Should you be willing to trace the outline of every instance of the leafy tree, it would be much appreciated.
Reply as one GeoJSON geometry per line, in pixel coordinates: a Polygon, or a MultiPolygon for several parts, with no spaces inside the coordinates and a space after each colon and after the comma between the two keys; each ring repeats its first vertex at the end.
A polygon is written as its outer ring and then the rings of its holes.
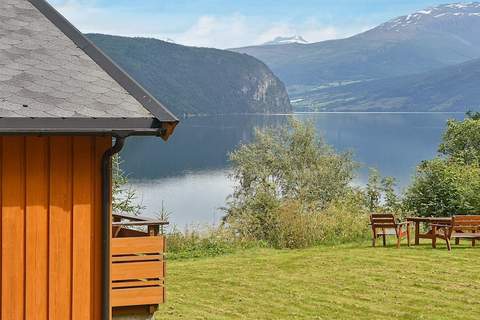
{"type": "Polygon", "coordinates": [[[465,121],[452,120],[448,121],[447,128],[443,136],[443,140],[439,148],[439,153],[444,157],[424,162],[419,166],[413,183],[407,191],[404,202],[406,208],[424,216],[446,216],[471,212],[480,209],[480,114],[476,112],[468,112],[465,121]]]}
{"type": "Polygon", "coordinates": [[[451,120],[448,122],[446,130],[443,137],[443,141],[439,148],[439,152],[447,158],[447,159],[455,161],[460,161],[466,164],[480,164],[480,115],[470,113],[468,118],[463,121],[451,120]]]}
{"type": "Polygon", "coordinates": [[[349,185],[353,178],[356,165],[349,153],[338,154],[322,139],[317,137],[312,123],[305,124],[292,119],[286,127],[256,130],[253,142],[241,146],[229,156],[234,169],[232,176],[236,183],[235,189],[227,208],[227,220],[242,225],[243,231],[252,234],[255,239],[266,239],[277,223],[276,210],[288,202],[294,201],[299,204],[300,212],[308,212],[314,210],[321,210],[327,208],[331,202],[341,197],[350,189],[349,185]]]}
{"type": "Polygon", "coordinates": [[[468,111],[467,113],[467,117],[474,120],[480,120],[480,112],[468,111]]]}
{"type": "Polygon", "coordinates": [[[465,214],[480,208],[480,168],[477,164],[467,165],[457,162],[451,162],[438,158],[430,161],[425,161],[417,168],[417,172],[413,183],[406,192],[404,203],[406,209],[412,211],[421,216],[451,216],[457,214],[465,214]]]}
{"type": "Polygon", "coordinates": [[[402,209],[402,203],[397,194],[395,190],[396,182],[395,178],[391,177],[384,177],[382,180],[382,190],[384,194],[384,210],[388,212],[397,213],[401,213],[402,209]]]}
{"type": "Polygon", "coordinates": [[[312,123],[305,124],[292,119],[287,127],[273,129],[257,130],[252,143],[241,146],[229,156],[233,166],[233,177],[237,184],[233,198],[238,202],[246,204],[249,199],[264,193],[271,195],[275,199],[287,199],[298,200],[317,207],[324,207],[344,193],[354,176],[354,170],[356,166],[349,153],[338,154],[320,138],[316,137],[315,129],[312,123]]]}
{"type": "Polygon", "coordinates": [[[377,169],[373,168],[370,171],[369,177],[366,189],[364,193],[366,198],[366,206],[370,212],[381,211],[396,213],[401,212],[401,202],[398,197],[396,191],[395,193],[396,181],[394,177],[381,177],[380,173],[377,169]]]}
{"type": "Polygon", "coordinates": [[[367,206],[370,212],[376,212],[380,207],[382,192],[381,177],[379,172],[376,168],[371,168],[367,185],[366,192],[365,191],[367,206]]]}

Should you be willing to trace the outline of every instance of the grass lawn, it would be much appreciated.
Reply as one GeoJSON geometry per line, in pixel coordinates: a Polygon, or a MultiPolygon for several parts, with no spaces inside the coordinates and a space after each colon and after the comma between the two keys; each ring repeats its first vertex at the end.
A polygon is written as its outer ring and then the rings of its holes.
{"type": "Polygon", "coordinates": [[[221,257],[174,261],[169,261],[167,269],[167,303],[161,306],[156,319],[388,319],[480,319],[480,247],[470,248],[467,243],[463,246],[455,246],[450,254],[443,246],[433,250],[427,243],[418,247],[396,249],[392,246],[372,248],[367,245],[327,246],[304,250],[286,251],[267,249],[252,249],[221,257]]]}

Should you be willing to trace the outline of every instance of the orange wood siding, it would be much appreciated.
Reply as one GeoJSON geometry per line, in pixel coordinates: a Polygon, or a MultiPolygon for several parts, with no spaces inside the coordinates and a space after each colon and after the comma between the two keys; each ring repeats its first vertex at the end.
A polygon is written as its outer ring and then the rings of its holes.
{"type": "Polygon", "coordinates": [[[0,239],[1,243],[0,266],[1,296],[0,300],[1,320],[34,319],[38,320],[101,319],[101,259],[102,255],[101,236],[101,156],[111,145],[111,137],[70,137],[66,136],[44,137],[26,137],[0,136],[0,239]]]}

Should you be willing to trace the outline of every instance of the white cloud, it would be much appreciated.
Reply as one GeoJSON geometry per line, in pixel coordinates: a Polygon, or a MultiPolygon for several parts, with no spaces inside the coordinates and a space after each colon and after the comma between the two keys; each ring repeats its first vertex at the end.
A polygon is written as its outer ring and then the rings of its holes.
{"type": "Polygon", "coordinates": [[[290,22],[274,22],[258,17],[250,17],[236,13],[225,16],[204,15],[187,23],[185,28],[174,27],[182,17],[175,17],[160,13],[152,13],[136,12],[120,7],[108,10],[95,6],[95,0],[66,0],[53,2],[56,8],[70,20],[83,32],[93,32],[117,35],[152,37],[162,39],[170,38],[181,44],[193,46],[229,48],[261,44],[280,36],[302,35],[308,42],[313,42],[346,37],[366,29],[365,25],[349,26],[349,27],[326,25],[314,19],[306,19],[302,22],[297,24],[290,22]]]}

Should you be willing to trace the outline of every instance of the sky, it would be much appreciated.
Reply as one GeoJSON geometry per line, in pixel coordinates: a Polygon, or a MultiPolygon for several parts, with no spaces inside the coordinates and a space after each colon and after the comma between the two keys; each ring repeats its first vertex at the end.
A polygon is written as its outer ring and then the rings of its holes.
{"type": "Polygon", "coordinates": [[[448,2],[448,0],[439,1],[425,0],[234,0],[69,0],[47,0],[78,28],[83,32],[92,32],[128,36],[151,37],[161,39],[173,39],[176,43],[193,46],[210,47],[225,49],[265,43],[279,36],[301,35],[309,42],[314,42],[347,37],[369,29],[398,16],[405,15],[430,6],[448,2]]]}

